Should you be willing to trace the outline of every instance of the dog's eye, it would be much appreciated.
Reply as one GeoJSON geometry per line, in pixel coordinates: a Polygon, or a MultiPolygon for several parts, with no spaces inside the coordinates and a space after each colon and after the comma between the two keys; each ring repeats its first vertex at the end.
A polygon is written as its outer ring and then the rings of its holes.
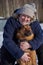
{"type": "Polygon", "coordinates": [[[23,34],[26,36],[30,36],[31,34],[31,32],[29,31],[27,31],[23,34]]]}

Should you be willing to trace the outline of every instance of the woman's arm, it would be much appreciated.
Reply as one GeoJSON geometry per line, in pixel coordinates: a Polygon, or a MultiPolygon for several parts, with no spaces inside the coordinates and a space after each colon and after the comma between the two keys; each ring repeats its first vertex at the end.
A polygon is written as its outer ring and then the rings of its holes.
{"type": "Polygon", "coordinates": [[[43,45],[43,32],[39,23],[40,22],[35,21],[37,22],[34,22],[34,24],[32,24],[34,30],[35,36],[33,40],[29,41],[29,42],[33,49],[35,49],[35,50],[39,48],[42,43],[43,45]]]}
{"type": "Polygon", "coordinates": [[[16,27],[16,22],[15,21],[12,17],[8,19],[6,23],[4,28],[3,39],[3,44],[4,46],[12,55],[14,57],[17,59],[21,57],[24,53],[16,44],[12,39],[13,37],[14,32],[17,26],[16,27]]]}

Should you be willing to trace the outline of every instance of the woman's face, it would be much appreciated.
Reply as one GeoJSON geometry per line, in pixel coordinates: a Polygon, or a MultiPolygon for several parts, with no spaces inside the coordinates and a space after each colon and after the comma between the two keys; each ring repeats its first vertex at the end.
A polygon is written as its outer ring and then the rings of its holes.
{"type": "Polygon", "coordinates": [[[23,25],[29,24],[31,19],[29,16],[25,15],[20,15],[19,18],[20,23],[23,25]]]}

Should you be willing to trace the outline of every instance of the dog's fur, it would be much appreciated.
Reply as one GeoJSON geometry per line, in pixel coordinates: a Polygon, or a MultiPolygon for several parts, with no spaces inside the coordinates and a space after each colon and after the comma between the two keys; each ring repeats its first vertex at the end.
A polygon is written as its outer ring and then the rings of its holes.
{"type": "MultiPolygon", "coordinates": [[[[28,25],[26,25],[22,27],[17,31],[17,36],[16,34],[17,39],[21,42],[22,41],[29,41],[33,39],[34,37],[34,35],[30,26],[28,25]]],[[[32,50],[28,49],[23,52],[29,53],[30,57],[30,61],[27,62],[23,62],[20,58],[18,61],[19,64],[22,65],[36,65],[36,54],[35,50],[32,50]]]]}

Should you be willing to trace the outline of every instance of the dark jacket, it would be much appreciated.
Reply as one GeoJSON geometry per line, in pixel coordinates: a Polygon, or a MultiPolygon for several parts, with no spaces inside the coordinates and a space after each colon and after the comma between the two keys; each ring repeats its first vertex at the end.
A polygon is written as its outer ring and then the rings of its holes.
{"type": "MultiPolygon", "coordinates": [[[[19,59],[24,53],[17,45],[17,40],[15,38],[16,30],[21,26],[20,22],[15,19],[12,17],[10,17],[7,21],[5,26],[4,29],[3,39],[4,37],[3,41],[3,45],[11,54],[11,55],[17,59],[19,59]],[[13,39],[14,36],[14,41],[13,39]]],[[[38,49],[39,48],[42,43],[43,45],[43,33],[41,27],[42,26],[40,26],[38,21],[34,21],[34,22],[30,24],[31,27],[35,36],[33,40],[29,41],[30,44],[34,50],[38,49]]]]}

